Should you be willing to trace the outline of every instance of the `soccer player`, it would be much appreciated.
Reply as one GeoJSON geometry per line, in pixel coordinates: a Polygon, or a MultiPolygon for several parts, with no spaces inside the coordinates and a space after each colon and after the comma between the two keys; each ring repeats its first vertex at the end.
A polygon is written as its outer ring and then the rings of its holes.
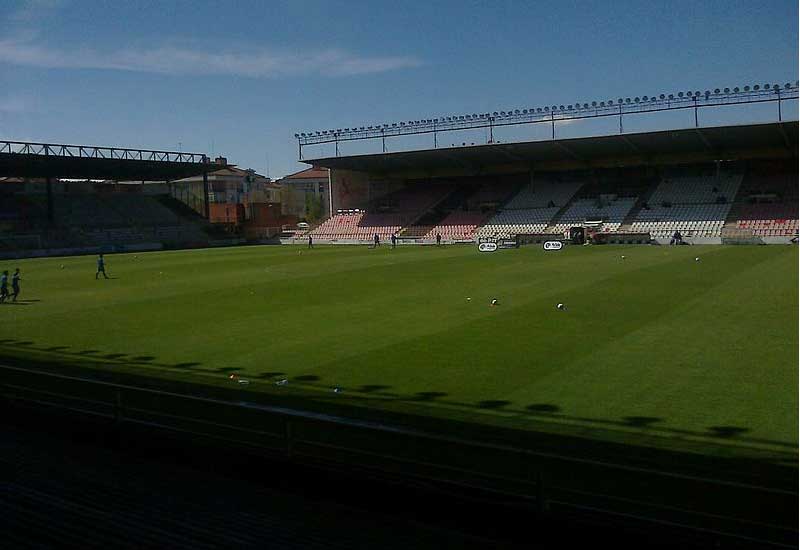
{"type": "Polygon", "coordinates": [[[308,238],[308,247],[309,249],[313,248],[313,239],[311,235],[309,235],[308,238]]]}
{"type": "Polygon", "coordinates": [[[4,270],[0,276],[0,303],[4,302],[8,296],[8,271],[4,270]]]}
{"type": "Polygon", "coordinates": [[[441,244],[441,239],[442,237],[440,233],[438,232],[437,231],[436,238],[436,242],[437,246],[440,246],[441,244]]]}
{"type": "Polygon", "coordinates": [[[392,248],[394,249],[396,246],[396,244],[397,238],[395,234],[392,234],[391,237],[392,248]]]}
{"type": "Polygon", "coordinates": [[[101,253],[98,257],[97,262],[97,266],[96,279],[100,278],[98,277],[101,272],[106,280],[108,277],[105,270],[105,264],[103,254],[101,253]]]}
{"type": "Polygon", "coordinates": [[[380,246],[380,238],[378,234],[376,234],[378,233],[374,234],[374,247],[376,247],[380,246]]]}
{"type": "Polygon", "coordinates": [[[12,277],[12,301],[15,302],[17,301],[17,298],[20,292],[19,281],[21,280],[20,275],[20,269],[17,267],[12,277]]]}

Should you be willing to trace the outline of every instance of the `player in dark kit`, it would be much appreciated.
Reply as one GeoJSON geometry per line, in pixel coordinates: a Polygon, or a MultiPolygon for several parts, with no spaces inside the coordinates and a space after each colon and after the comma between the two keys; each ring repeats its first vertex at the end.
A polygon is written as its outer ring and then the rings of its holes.
{"type": "Polygon", "coordinates": [[[109,279],[105,271],[105,264],[103,254],[99,254],[97,261],[97,266],[96,279],[98,279],[101,272],[102,273],[105,279],[109,279]]]}
{"type": "Polygon", "coordinates": [[[17,267],[12,277],[12,301],[16,302],[20,291],[19,281],[21,280],[20,275],[20,269],[17,267]]]}
{"type": "Polygon", "coordinates": [[[440,246],[441,244],[441,234],[437,232],[436,237],[436,242],[437,246],[440,246]]]}
{"type": "Polygon", "coordinates": [[[308,247],[309,249],[313,248],[313,239],[311,235],[309,235],[308,238],[308,247]]]}
{"type": "Polygon", "coordinates": [[[380,246],[380,238],[378,234],[376,233],[374,236],[374,247],[376,247],[380,246]]]}
{"type": "Polygon", "coordinates": [[[392,248],[395,248],[396,246],[397,236],[394,234],[391,235],[391,240],[392,248]]]}
{"type": "Polygon", "coordinates": [[[4,270],[0,276],[0,303],[4,302],[8,296],[8,270],[4,270]]]}

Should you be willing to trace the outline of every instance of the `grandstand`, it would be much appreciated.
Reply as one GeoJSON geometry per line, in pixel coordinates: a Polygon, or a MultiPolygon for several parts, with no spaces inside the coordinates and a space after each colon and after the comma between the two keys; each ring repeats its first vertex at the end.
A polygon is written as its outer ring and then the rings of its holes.
{"type": "Polygon", "coordinates": [[[9,234],[0,239],[0,250],[9,251],[44,248],[48,249],[91,247],[119,247],[137,245],[189,246],[207,242],[209,237],[206,230],[207,225],[199,215],[187,216],[178,209],[174,209],[174,200],[166,196],[152,196],[139,193],[103,191],[105,192],[74,193],[68,192],[57,193],[53,199],[54,221],[48,222],[45,196],[33,194],[9,194],[4,197],[4,212],[26,213],[18,216],[4,216],[4,224],[9,234]]]}
{"type": "Polygon", "coordinates": [[[312,164],[330,168],[333,215],[310,233],[320,242],[369,242],[376,233],[384,238],[397,233],[405,242],[430,243],[439,233],[445,242],[467,242],[539,233],[561,235],[578,226],[593,232],[646,234],[656,242],[666,242],[678,230],[688,242],[721,243],[725,234],[787,241],[798,236],[796,173],[789,168],[797,148],[798,122],[773,123],[598,137],[505,145],[499,144],[434,151],[417,151],[308,160],[312,164]],[[371,197],[387,179],[395,183],[394,192],[377,199],[371,197]],[[355,191],[348,182],[360,182],[355,191]]]}
{"type": "Polygon", "coordinates": [[[778,163],[762,163],[752,163],[750,170],[743,178],[736,202],[731,208],[724,231],[733,236],[776,237],[796,237],[798,233],[798,175],[795,166],[782,165],[778,163]]]}
{"type": "Polygon", "coordinates": [[[168,187],[163,185],[160,193],[152,193],[142,184],[116,184],[118,180],[145,181],[169,181],[196,174],[207,178],[207,173],[215,168],[203,154],[15,142],[0,142],[0,172],[4,176],[0,183],[3,187],[0,217],[3,234],[0,238],[0,254],[7,256],[60,252],[65,253],[93,252],[97,250],[155,249],[165,247],[205,246],[209,241],[209,226],[203,216],[195,213],[168,195],[168,187]]]}

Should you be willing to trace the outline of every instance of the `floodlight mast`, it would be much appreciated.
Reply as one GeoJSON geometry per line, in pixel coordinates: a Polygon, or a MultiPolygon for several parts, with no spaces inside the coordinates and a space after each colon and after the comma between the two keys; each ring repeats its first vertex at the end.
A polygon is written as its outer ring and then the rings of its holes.
{"type": "Polygon", "coordinates": [[[439,133],[444,132],[486,128],[488,132],[488,144],[494,144],[494,130],[500,127],[544,123],[551,124],[551,138],[556,140],[555,123],[555,110],[559,111],[559,120],[576,120],[614,116],[619,117],[619,132],[624,133],[623,118],[625,114],[643,114],[670,110],[693,109],[696,127],[699,127],[699,108],[772,102],[777,103],[778,121],[782,122],[782,101],[798,100],[798,81],[786,83],[783,87],[769,84],[719,89],[708,90],[704,93],[691,91],[631,98],[587,103],[578,103],[534,109],[513,110],[421,120],[333,130],[313,133],[307,132],[297,134],[299,159],[303,159],[303,148],[308,145],[334,143],[336,156],[340,156],[339,145],[341,141],[356,141],[381,138],[382,152],[387,153],[386,138],[399,136],[432,133],[434,148],[438,148],[439,133]]]}

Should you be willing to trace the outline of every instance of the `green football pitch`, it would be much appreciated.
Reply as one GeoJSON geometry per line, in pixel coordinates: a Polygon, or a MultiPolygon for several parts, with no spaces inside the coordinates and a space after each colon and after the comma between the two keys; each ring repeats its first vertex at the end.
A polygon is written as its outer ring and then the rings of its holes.
{"type": "Polygon", "coordinates": [[[569,431],[590,437],[633,438],[728,453],[796,453],[798,440],[798,250],[796,246],[572,247],[547,253],[537,246],[479,254],[475,246],[377,248],[269,246],[107,255],[108,280],[96,280],[94,256],[3,261],[2,269],[22,268],[22,291],[18,304],[0,304],[0,362],[30,362],[72,372],[76,368],[194,383],[201,387],[237,387],[266,402],[281,395],[297,395],[316,407],[336,403],[375,413],[394,411],[535,430],[569,431]],[[247,387],[229,379],[230,373],[249,380],[247,387]]]}

